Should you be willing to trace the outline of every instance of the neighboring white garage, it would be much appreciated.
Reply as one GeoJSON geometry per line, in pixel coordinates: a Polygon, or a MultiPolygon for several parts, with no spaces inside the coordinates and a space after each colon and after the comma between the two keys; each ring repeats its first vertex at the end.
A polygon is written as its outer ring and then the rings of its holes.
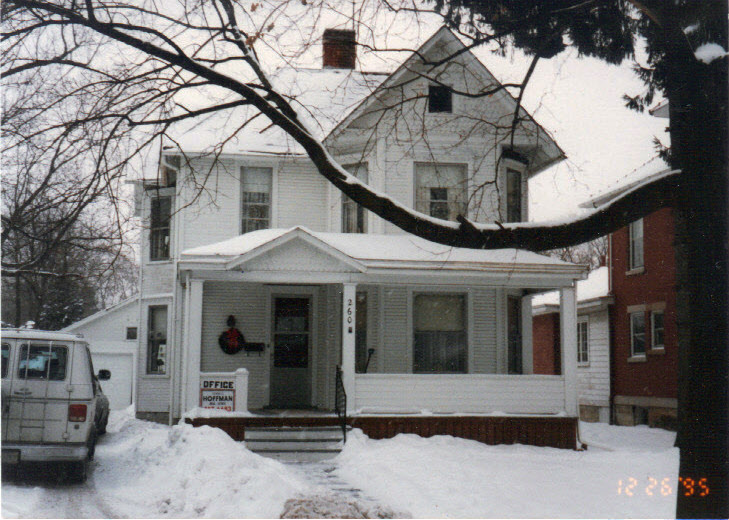
{"type": "Polygon", "coordinates": [[[135,395],[135,373],[136,359],[139,310],[137,297],[133,297],[107,309],[98,312],[65,328],[64,331],[80,334],[89,342],[95,373],[104,368],[111,372],[111,379],[101,383],[104,392],[109,398],[111,408],[115,410],[125,408],[134,402],[135,395]]]}

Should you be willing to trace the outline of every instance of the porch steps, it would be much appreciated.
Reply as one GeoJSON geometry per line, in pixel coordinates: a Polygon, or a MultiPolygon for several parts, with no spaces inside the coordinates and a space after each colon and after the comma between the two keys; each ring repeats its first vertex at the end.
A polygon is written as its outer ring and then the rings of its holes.
{"type": "Polygon", "coordinates": [[[245,443],[249,450],[264,456],[284,461],[294,461],[307,462],[327,460],[336,456],[341,450],[343,446],[343,437],[341,428],[337,426],[279,427],[250,427],[245,428],[245,443]]]}

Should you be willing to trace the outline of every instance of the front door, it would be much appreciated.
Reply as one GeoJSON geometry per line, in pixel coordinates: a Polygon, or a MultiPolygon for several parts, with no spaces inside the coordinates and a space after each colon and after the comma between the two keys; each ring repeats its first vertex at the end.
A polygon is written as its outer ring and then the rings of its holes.
{"type": "Polygon", "coordinates": [[[311,299],[307,297],[275,297],[273,303],[273,362],[271,372],[271,383],[270,406],[277,408],[299,408],[311,406],[309,366],[311,335],[311,299]]]}

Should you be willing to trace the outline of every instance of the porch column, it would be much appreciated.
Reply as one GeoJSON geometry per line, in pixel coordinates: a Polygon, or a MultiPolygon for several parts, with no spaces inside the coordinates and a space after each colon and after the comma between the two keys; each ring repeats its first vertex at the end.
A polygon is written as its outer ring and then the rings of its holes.
{"type": "Polygon", "coordinates": [[[565,388],[565,412],[570,416],[578,416],[578,393],[577,370],[577,323],[576,300],[576,291],[574,286],[560,289],[560,320],[561,354],[562,369],[565,388]]]}
{"type": "Polygon", "coordinates": [[[186,314],[188,318],[185,333],[185,360],[186,364],[185,371],[186,376],[185,381],[186,386],[182,392],[185,397],[183,413],[199,405],[200,393],[200,372],[201,362],[202,328],[203,288],[204,280],[193,279],[188,281],[190,285],[188,292],[187,310],[186,314]]]}
{"type": "Polygon", "coordinates": [[[347,414],[353,412],[355,408],[355,348],[356,306],[356,283],[343,283],[342,339],[342,374],[343,384],[347,397],[347,414]]]}

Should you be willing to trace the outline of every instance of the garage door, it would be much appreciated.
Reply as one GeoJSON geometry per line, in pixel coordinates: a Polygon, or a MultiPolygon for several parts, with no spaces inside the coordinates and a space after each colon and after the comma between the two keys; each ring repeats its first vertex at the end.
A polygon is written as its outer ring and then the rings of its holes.
{"type": "Polygon", "coordinates": [[[97,353],[92,353],[94,369],[98,375],[99,370],[106,369],[111,372],[111,376],[110,380],[101,382],[102,387],[105,394],[109,399],[111,410],[118,410],[128,407],[132,402],[133,368],[133,356],[131,353],[125,354],[97,353]]]}

